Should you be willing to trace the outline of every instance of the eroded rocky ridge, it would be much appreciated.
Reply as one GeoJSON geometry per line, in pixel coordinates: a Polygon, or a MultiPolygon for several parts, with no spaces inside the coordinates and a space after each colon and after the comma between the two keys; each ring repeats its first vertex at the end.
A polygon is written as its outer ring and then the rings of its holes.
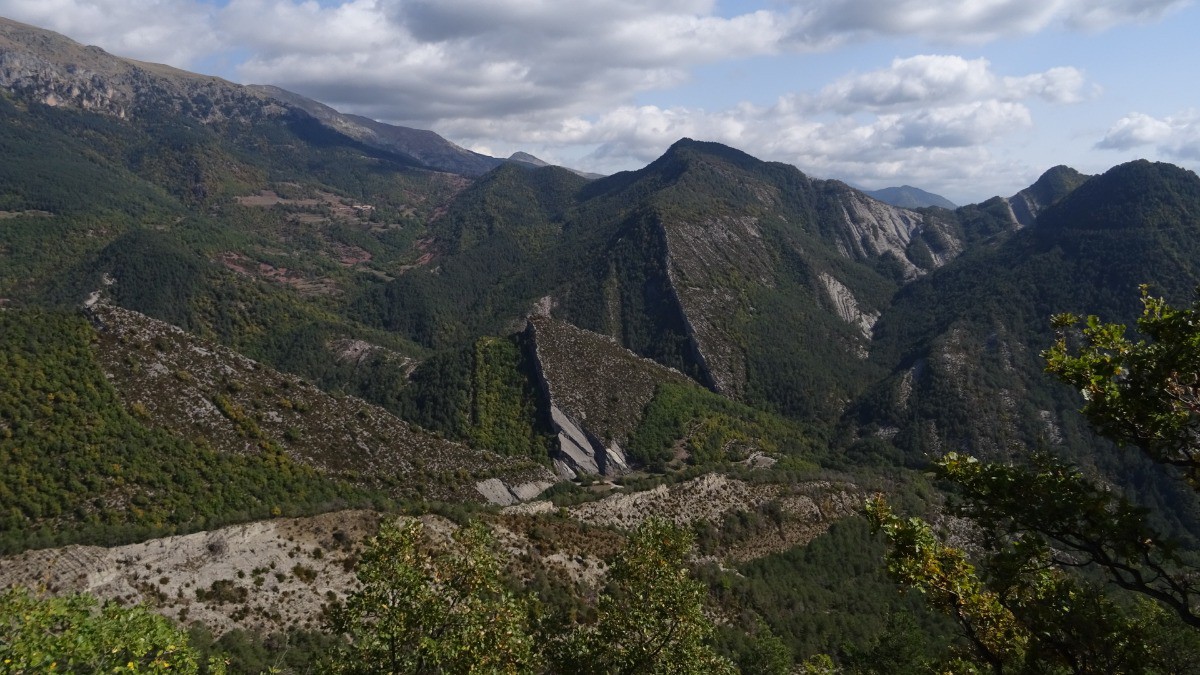
{"type": "Polygon", "coordinates": [[[366,145],[411,157],[422,164],[443,171],[477,177],[505,161],[469,151],[430,131],[385,124],[360,116],[344,114],[303,96],[273,86],[236,84],[216,77],[197,74],[162,65],[114,56],[95,46],[84,46],[58,34],[0,17],[0,86],[26,99],[52,106],[67,106],[127,119],[167,111],[209,124],[230,121],[244,123],[266,118],[293,116],[311,117],[328,127],[366,145]]]}
{"type": "Polygon", "coordinates": [[[81,45],[61,35],[0,17],[0,86],[28,99],[52,106],[69,106],[124,118],[137,116],[150,107],[169,110],[207,123],[228,120],[244,121],[265,116],[277,116],[286,112],[285,107],[241,86],[216,77],[195,74],[159,64],[152,64],[113,56],[98,47],[81,45]]]}
{"type": "Polygon", "coordinates": [[[865,312],[860,308],[856,299],[850,289],[828,273],[822,272],[819,277],[839,317],[849,323],[858,327],[867,340],[871,339],[874,326],[880,315],[879,311],[865,312]]]}
{"type": "MultiPolygon", "coordinates": [[[[854,515],[865,497],[863,490],[852,483],[821,480],[801,482],[787,485],[775,483],[752,483],[713,473],[670,486],[662,485],[646,491],[614,494],[598,501],[583,504],[567,509],[571,517],[588,524],[633,530],[648,518],[661,518],[686,526],[702,523],[720,524],[726,516],[774,503],[780,515],[779,527],[768,536],[738,543],[727,555],[731,559],[748,560],[808,543],[839,519],[854,515]]],[[[549,502],[532,502],[509,508],[516,512],[532,513],[549,511],[549,502]]]]}
{"type": "Polygon", "coordinates": [[[558,437],[558,447],[554,457],[555,469],[561,477],[572,478],[578,474],[618,475],[629,469],[622,446],[629,438],[660,383],[689,381],[681,373],[640,357],[622,347],[613,338],[590,332],[545,316],[531,316],[528,322],[527,333],[533,346],[537,375],[549,405],[551,420],[558,437]]]}
{"type": "MultiPolygon", "coordinates": [[[[303,518],[279,518],[111,548],[78,545],[30,551],[0,559],[0,589],[17,584],[55,594],[88,592],[103,600],[142,604],[183,624],[199,620],[217,636],[233,629],[268,632],[322,628],[324,608],[358,588],[353,569],[368,537],[374,535],[383,519],[397,517],[356,509],[303,518]]],[[[819,479],[790,485],[749,483],[714,474],[648,491],[617,495],[561,511],[545,501],[509,507],[501,514],[482,517],[492,531],[508,573],[521,580],[543,573],[595,590],[622,539],[613,529],[629,531],[653,515],[684,525],[706,523],[719,530],[726,517],[772,505],[779,521],[768,535],[743,539],[705,559],[746,561],[812,541],[836,521],[854,514],[865,493],[853,484],[819,479]]],[[[438,515],[420,516],[428,540],[445,546],[458,525],[438,515]]]]}
{"type": "Polygon", "coordinates": [[[860,259],[875,259],[886,255],[892,257],[903,266],[906,278],[913,279],[944,265],[963,251],[963,242],[954,236],[935,219],[913,211],[892,206],[872,198],[858,191],[847,188],[838,194],[845,228],[837,239],[837,247],[845,256],[860,259]],[[919,256],[912,248],[918,244],[929,257],[919,256]]]}
{"type": "Polygon", "coordinates": [[[751,215],[721,216],[695,220],[685,219],[669,220],[661,223],[667,251],[666,265],[671,288],[682,310],[689,339],[715,391],[737,398],[744,390],[746,381],[744,355],[735,347],[738,343],[736,318],[744,312],[746,299],[739,289],[751,285],[770,287],[774,285],[774,262],[762,239],[757,217],[751,215]]]}
{"type": "Polygon", "coordinates": [[[263,443],[275,443],[296,460],[352,482],[406,496],[509,504],[535,496],[556,479],[546,468],[531,461],[501,456],[437,437],[399,419],[383,409],[350,396],[332,396],[294,376],[281,373],[227,349],[195,337],[174,326],[116,306],[94,295],[85,311],[99,331],[98,356],[106,374],[130,410],[142,420],[185,437],[198,438],[224,452],[255,453],[263,443]]]}

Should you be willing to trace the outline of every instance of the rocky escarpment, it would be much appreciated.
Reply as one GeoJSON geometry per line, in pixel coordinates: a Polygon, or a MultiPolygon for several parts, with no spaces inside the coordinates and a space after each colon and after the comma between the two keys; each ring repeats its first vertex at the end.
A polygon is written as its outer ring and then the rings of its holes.
{"type": "Polygon", "coordinates": [[[1015,230],[1032,225],[1041,211],[1059,201],[1090,177],[1068,167],[1059,165],[1043,173],[1034,184],[1010,197],[1006,201],[1012,214],[1015,230]]]}
{"type": "Polygon", "coordinates": [[[243,87],[215,77],[194,74],[165,66],[116,57],[97,47],[81,45],[57,34],[0,17],[0,86],[26,99],[52,106],[69,106],[124,118],[138,115],[146,109],[169,110],[207,123],[228,120],[251,120],[266,116],[277,116],[287,112],[283,106],[243,87]]]}
{"type": "MultiPolygon", "coordinates": [[[[818,480],[787,484],[769,483],[751,483],[718,474],[709,474],[671,486],[663,485],[641,492],[614,494],[598,501],[583,504],[567,509],[570,517],[588,524],[633,529],[650,517],[661,518],[686,526],[704,522],[718,528],[728,516],[762,509],[776,514],[777,526],[769,533],[738,543],[726,555],[732,559],[747,560],[805,544],[827,530],[833,522],[855,514],[865,497],[864,491],[852,483],[818,480]]],[[[548,510],[549,502],[532,502],[509,508],[516,512],[529,513],[548,510]]]]}
{"type": "Polygon", "coordinates": [[[746,311],[746,297],[737,290],[752,285],[764,287],[774,287],[774,264],[758,226],[758,217],[744,215],[716,215],[701,219],[671,219],[660,223],[667,248],[666,263],[671,287],[682,310],[689,338],[715,390],[735,398],[743,392],[746,382],[745,358],[738,348],[736,318],[746,311]]]}
{"type": "Polygon", "coordinates": [[[89,299],[86,311],[101,336],[96,346],[100,364],[129,409],[140,419],[184,437],[197,438],[220,451],[252,454],[265,444],[275,444],[296,460],[351,482],[405,496],[508,504],[535,496],[555,479],[545,467],[527,460],[501,457],[435,436],[355,397],[330,395],[292,375],[282,374],[232,351],[194,337],[176,327],[108,303],[97,293],[89,299]]]}
{"type": "Polygon", "coordinates": [[[844,227],[837,237],[836,244],[843,255],[856,259],[875,259],[885,256],[891,257],[903,267],[906,278],[911,279],[942,266],[957,256],[963,249],[963,242],[949,233],[938,221],[919,213],[891,206],[852,189],[847,188],[838,195],[844,227]],[[919,245],[920,254],[912,248],[915,243],[919,245]]]}
{"type": "Polygon", "coordinates": [[[818,278],[824,287],[838,315],[845,321],[858,327],[867,340],[871,339],[874,326],[880,315],[878,311],[866,312],[861,309],[858,302],[849,288],[827,273],[821,273],[818,278]]]}
{"type": "Polygon", "coordinates": [[[537,375],[549,405],[552,425],[557,434],[558,447],[555,452],[554,465],[560,477],[572,478],[579,474],[617,475],[629,469],[622,446],[629,438],[660,383],[688,381],[681,373],[640,357],[622,347],[612,338],[587,331],[545,316],[531,316],[528,322],[527,334],[533,346],[537,375]]]}

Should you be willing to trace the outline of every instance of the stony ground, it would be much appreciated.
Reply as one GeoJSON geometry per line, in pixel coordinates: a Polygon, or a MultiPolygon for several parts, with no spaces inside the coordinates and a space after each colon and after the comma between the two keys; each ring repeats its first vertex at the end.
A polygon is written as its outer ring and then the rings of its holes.
{"type": "MultiPolygon", "coordinates": [[[[354,565],[366,539],[377,531],[381,514],[355,509],[306,518],[280,518],[112,548],[78,546],[32,551],[0,559],[0,589],[17,584],[55,594],[82,591],[127,604],[143,603],[181,622],[201,621],[218,635],[236,627],[268,633],[293,628],[320,628],[325,605],[344,598],[355,586],[354,565]]],[[[630,530],[653,515],[684,525],[706,522],[719,527],[726,516],[773,503],[782,515],[779,526],[740,541],[717,557],[732,562],[753,559],[811,541],[836,520],[852,514],[862,499],[861,490],[852,484],[821,480],[795,484],[754,484],[712,473],[689,481],[635,493],[619,493],[563,510],[547,502],[527,503],[480,514],[491,527],[510,573],[523,579],[541,572],[572,587],[578,584],[595,587],[602,581],[608,562],[623,544],[620,532],[630,530]]],[[[436,515],[421,516],[431,537],[447,538],[458,526],[436,515]]]]}

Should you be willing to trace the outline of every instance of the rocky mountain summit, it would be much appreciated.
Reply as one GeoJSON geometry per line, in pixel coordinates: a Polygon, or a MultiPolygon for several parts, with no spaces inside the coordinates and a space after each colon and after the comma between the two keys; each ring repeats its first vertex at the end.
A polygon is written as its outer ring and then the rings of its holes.
{"type": "Polygon", "coordinates": [[[256,118],[284,114],[285,108],[246,88],[215,77],[195,74],[166,66],[112,56],[98,47],[80,45],[64,36],[0,17],[0,86],[24,98],[51,106],[67,106],[124,118],[164,110],[191,117],[206,123],[229,121],[245,122],[256,118]]]}

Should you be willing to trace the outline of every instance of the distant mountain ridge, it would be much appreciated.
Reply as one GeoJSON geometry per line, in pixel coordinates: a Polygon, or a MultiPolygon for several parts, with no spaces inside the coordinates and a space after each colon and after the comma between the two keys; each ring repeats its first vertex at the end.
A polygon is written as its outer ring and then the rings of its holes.
{"type": "MultiPolygon", "coordinates": [[[[536,168],[551,166],[551,164],[537,157],[523,151],[519,151],[512,154],[506,161],[529,165],[536,168]]],[[[582,171],[568,167],[563,167],[579,176],[590,179],[604,178],[603,174],[582,171]]]]}
{"type": "Polygon", "coordinates": [[[196,74],[166,66],[114,56],[97,47],[81,45],[62,35],[0,17],[0,87],[51,106],[70,106],[124,118],[166,108],[208,124],[231,120],[245,121],[284,114],[289,109],[306,113],[331,129],[370,146],[402,155],[432,169],[476,177],[506,161],[462,148],[431,131],[386,124],[360,116],[341,113],[328,106],[277,87],[266,85],[239,85],[216,77],[196,74]]]}
{"type": "Polygon", "coordinates": [[[894,206],[905,208],[921,208],[934,206],[951,210],[958,208],[953,202],[939,195],[908,185],[896,187],[889,187],[876,190],[863,191],[869,196],[894,206]]]}
{"type": "Polygon", "coordinates": [[[248,89],[301,109],[331,128],[350,137],[373,146],[409,155],[434,169],[471,176],[479,176],[506,161],[464,149],[433,132],[382,123],[362,116],[341,113],[331,107],[278,87],[267,85],[247,85],[248,89]]]}

